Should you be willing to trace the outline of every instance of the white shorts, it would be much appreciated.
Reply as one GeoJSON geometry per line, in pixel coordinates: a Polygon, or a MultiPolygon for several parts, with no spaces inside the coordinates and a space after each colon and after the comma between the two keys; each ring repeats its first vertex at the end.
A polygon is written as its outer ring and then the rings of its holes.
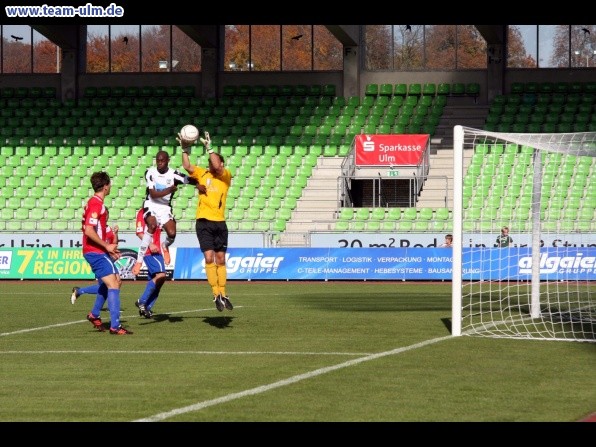
{"type": "Polygon", "coordinates": [[[173,216],[172,211],[170,206],[164,205],[159,205],[151,202],[147,200],[144,204],[144,208],[148,208],[144,215],[145,220],[148,215],[155,216],[158,226],[164,226],[168,221],[173,220],[173,216]]]}

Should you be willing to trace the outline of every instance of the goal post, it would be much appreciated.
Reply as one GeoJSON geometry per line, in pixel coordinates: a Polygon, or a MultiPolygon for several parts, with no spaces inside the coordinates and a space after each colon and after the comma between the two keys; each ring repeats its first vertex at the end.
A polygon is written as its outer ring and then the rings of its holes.
{"type": "Polygon", "coordinates": [[[596,132],[553,134],[528,134],[491,132],[455,125],[454,132],[453,260],[452,296],[452,335],[596,342],[596,182],[590,180],[596,173],[596,132]]]}

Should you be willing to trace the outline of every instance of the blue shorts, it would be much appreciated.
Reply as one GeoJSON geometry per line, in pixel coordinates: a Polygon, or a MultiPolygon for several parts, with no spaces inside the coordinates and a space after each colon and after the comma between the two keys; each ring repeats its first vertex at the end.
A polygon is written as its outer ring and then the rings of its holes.
{"type": "Polygon", "coordinates": [[[91,268],[97,279],[100,279],[106,276],[113,274],[119,274],[119,270],[112,259],[108,254],[91,253],[87,253],[83,255],[84,257],[91,267],[91,268]]]}
{"type": "Polygon", "coordinates": [[[159,273],[166,273],[165,261],[161,254],[153,254],[151,255],[146,255],[143,260],[147,268],[148,279],[150,280],[155,277],[159,273]]]}

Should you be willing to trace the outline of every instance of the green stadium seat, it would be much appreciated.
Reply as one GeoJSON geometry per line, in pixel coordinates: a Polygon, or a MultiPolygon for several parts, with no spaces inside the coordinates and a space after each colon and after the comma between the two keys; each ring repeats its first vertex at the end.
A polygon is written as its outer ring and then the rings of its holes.
{"type": "Polygon", "coordinates": [[[344,220],[339,220],[335,222],[334,229],[337,231],[348,231],[350,228],[350,221],[344,220]]]}
{"type": "Polygon", "coordinates": [[[437,87],[435,83],[425,83],[422,88],[422,95],[426,96],[430,96],[432,97],[436,95],[437,91],[437,87]]]}
{"type": "Polygon", "coordinates": [[[408,85],[404,83],[399,83],[394,85],[394,96],[406,96],[408,93],[408,85]]]}
{"type": "Polygon", "coordinates": [[[322,86],[322,90],[321,94],[324,96],[329,97],[336,98],[336,88],[335,84],[325,84],[322,86]]]}
{"type": "Polygon", "coordinates": [[[463,96],[466,92],[466,84],[462,83],[453,83],[451,87],[451,95],[458,96],[463,96]]]}
{"type": "Polygon", "coordinates": [[[480,84],[478,83],[467,83],[465,86],[465,94],[472,97],[476,98],[479,96],[480,92],[480,84]]]}

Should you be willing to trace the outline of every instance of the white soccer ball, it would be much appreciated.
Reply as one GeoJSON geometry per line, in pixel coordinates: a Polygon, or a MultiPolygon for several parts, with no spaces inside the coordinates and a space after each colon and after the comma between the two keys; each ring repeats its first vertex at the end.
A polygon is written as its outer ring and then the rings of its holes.
{"type": "Polygon", "coordinates": [[[189,124],[185,125],[180,131],[180,135],[182,139],[186,142],[194,143],[199,137],[199,132],[198,128],[193,125],[189,124]]]}

